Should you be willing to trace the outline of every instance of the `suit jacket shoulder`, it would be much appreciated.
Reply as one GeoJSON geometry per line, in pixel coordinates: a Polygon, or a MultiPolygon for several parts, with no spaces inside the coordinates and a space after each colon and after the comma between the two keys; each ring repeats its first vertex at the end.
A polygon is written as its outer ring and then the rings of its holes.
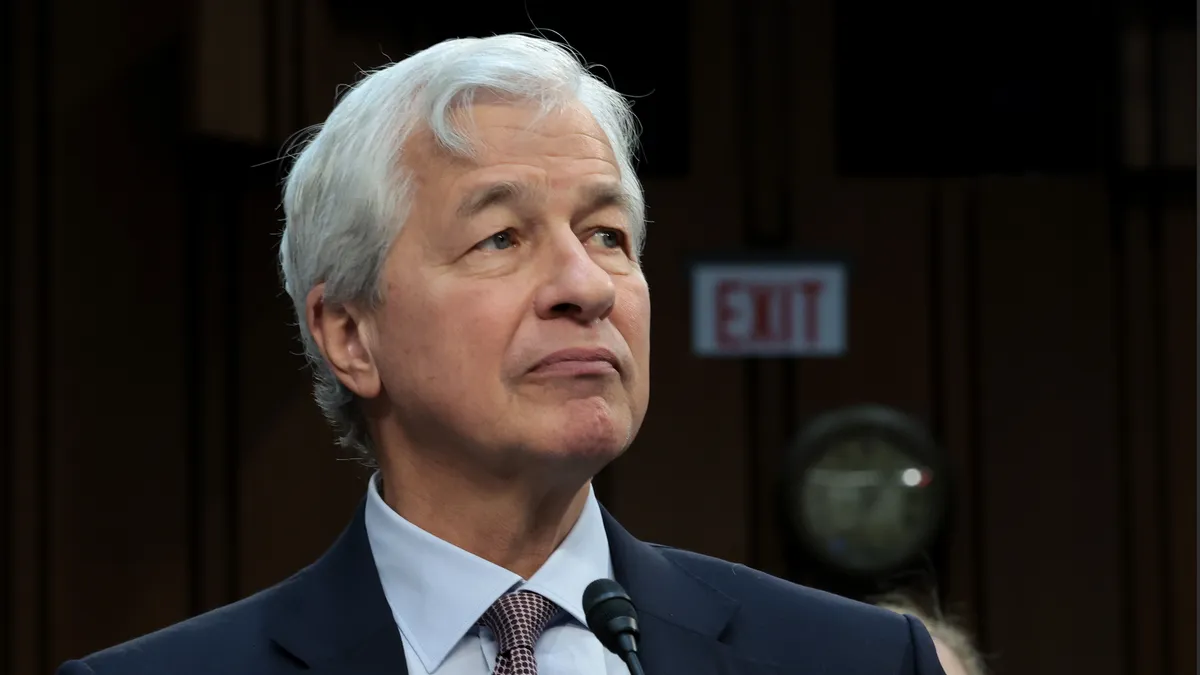
{"type": "Polygon", "coordinates": [[[239,601],[199,615],[165,628],[93,654],[81,660],[65,663],[58,671],[59,675],[149,675],[169,672],[181,675],[205,675],[222,672],[235,673],[243,672],[245,664],[255,664],[266,675],[275,671],[271,664],[286,665],[286,655],[273,646],[268,634],[268,619],[274,606],[288,595],[292,587],[302,576],[303,572],[279,584],[239,601]]]}
{"type": "Polygon", "coordinates": [[[62,666],[59,675],[218,675],[293,675],[301,672],[346,675],[391,675],[407,672],[402,640],[381,587],[365,528],[362,501],[352,521],[326,553],[318,561],[283,582],[240,601],[62,666]]]}
{"type": "Polygon", "coordinates": [[[722,636],[723,641],[745,653],[763,655],[784,666],[784,672],[796,671],[852,673],[939,673],[926,630],[914,619],[870,605],[786,581],[743,565],[669,547],[654,546],[669,560],[715,592],[738,604],[739,609],[722,636]]]}

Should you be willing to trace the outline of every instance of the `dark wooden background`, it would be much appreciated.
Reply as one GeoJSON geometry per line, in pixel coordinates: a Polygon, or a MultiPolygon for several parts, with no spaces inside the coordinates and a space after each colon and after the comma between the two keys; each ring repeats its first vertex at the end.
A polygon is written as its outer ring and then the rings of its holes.
{"type": "MultiPolygon", "coordinates": [[[[637,444],[604,476],[604,500],[637,536],[785,572],[773,500],[783,446],[803,418],[865,400],[895,406],[929,423],[954,460],[955,516],[941,582],[947,601],[976,632],[997,673],[1192,673],[1196,667],[1196,386],[1195,29],[1131,13],[1116,34],[1111,70],[1119,89],[1104,168],[1068,174],[956,177],[849,177],[836,169],[833,0],[752,3],[695,1],[674,29],[689,38],[686,171],[646,179],[652,226],[647,265],[655,305],[653,406],[637,444]],[[698,360],[689,355],[685,257],[766,242],[847,254],[853,261],[849,355],[838,360],[754,363],[698,360]]],[[[274,267],[279,168],[269,163],[290,133],[325,117],[339,83],[420,47],[334,21],[324,0],[7,1],[4,6],[3,123],[3,328],[0,332],[1,497],[0,672],[50,673],[56,663],[161,627],[270,585],[318,556],[343,526],[364,489],[365,470],[337,458],[315,407],[274,267]]]]}

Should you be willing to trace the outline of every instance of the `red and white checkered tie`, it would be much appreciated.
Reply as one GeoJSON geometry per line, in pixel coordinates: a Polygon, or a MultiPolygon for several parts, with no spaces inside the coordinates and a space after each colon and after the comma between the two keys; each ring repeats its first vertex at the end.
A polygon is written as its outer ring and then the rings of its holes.
{"type": "Polygon", "coordinates": [[[479,621],[479,625],[486,627],[494,634],[499,644],[499,653],[492,675],[538,675],[534,646],[549,623],[559,613],[559,607],[549,599],[530,591],[519,591],[500,596],[479,621]]]}

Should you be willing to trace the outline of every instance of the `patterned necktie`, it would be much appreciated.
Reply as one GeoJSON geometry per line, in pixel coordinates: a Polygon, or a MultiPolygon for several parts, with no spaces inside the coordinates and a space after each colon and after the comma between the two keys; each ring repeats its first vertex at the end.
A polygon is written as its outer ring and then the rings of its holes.
{"type": "Polygon", "coordinates": [[[549,599],[528,590],[501,595],[480,620],[478,624],[489,629],[499,642],[499,653],[492,675],[538,675],[534,646],[546,627],[559,611],[559,607],[549,599]]]}

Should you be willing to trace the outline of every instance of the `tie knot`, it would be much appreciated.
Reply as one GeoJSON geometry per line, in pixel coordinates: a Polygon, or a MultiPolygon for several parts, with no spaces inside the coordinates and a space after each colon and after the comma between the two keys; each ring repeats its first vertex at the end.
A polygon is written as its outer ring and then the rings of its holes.
{"type": "Polygon", "coordinates": [[[532,649],[546,627],[559,611],[559,607],[552,601],[536,593],[528,591],[519,591],[506,594],[497,599],[480,620],[479,624],[487,628],[495,635],[499,645],[499,653],[504,654],[518,648],[532,649]]]}

